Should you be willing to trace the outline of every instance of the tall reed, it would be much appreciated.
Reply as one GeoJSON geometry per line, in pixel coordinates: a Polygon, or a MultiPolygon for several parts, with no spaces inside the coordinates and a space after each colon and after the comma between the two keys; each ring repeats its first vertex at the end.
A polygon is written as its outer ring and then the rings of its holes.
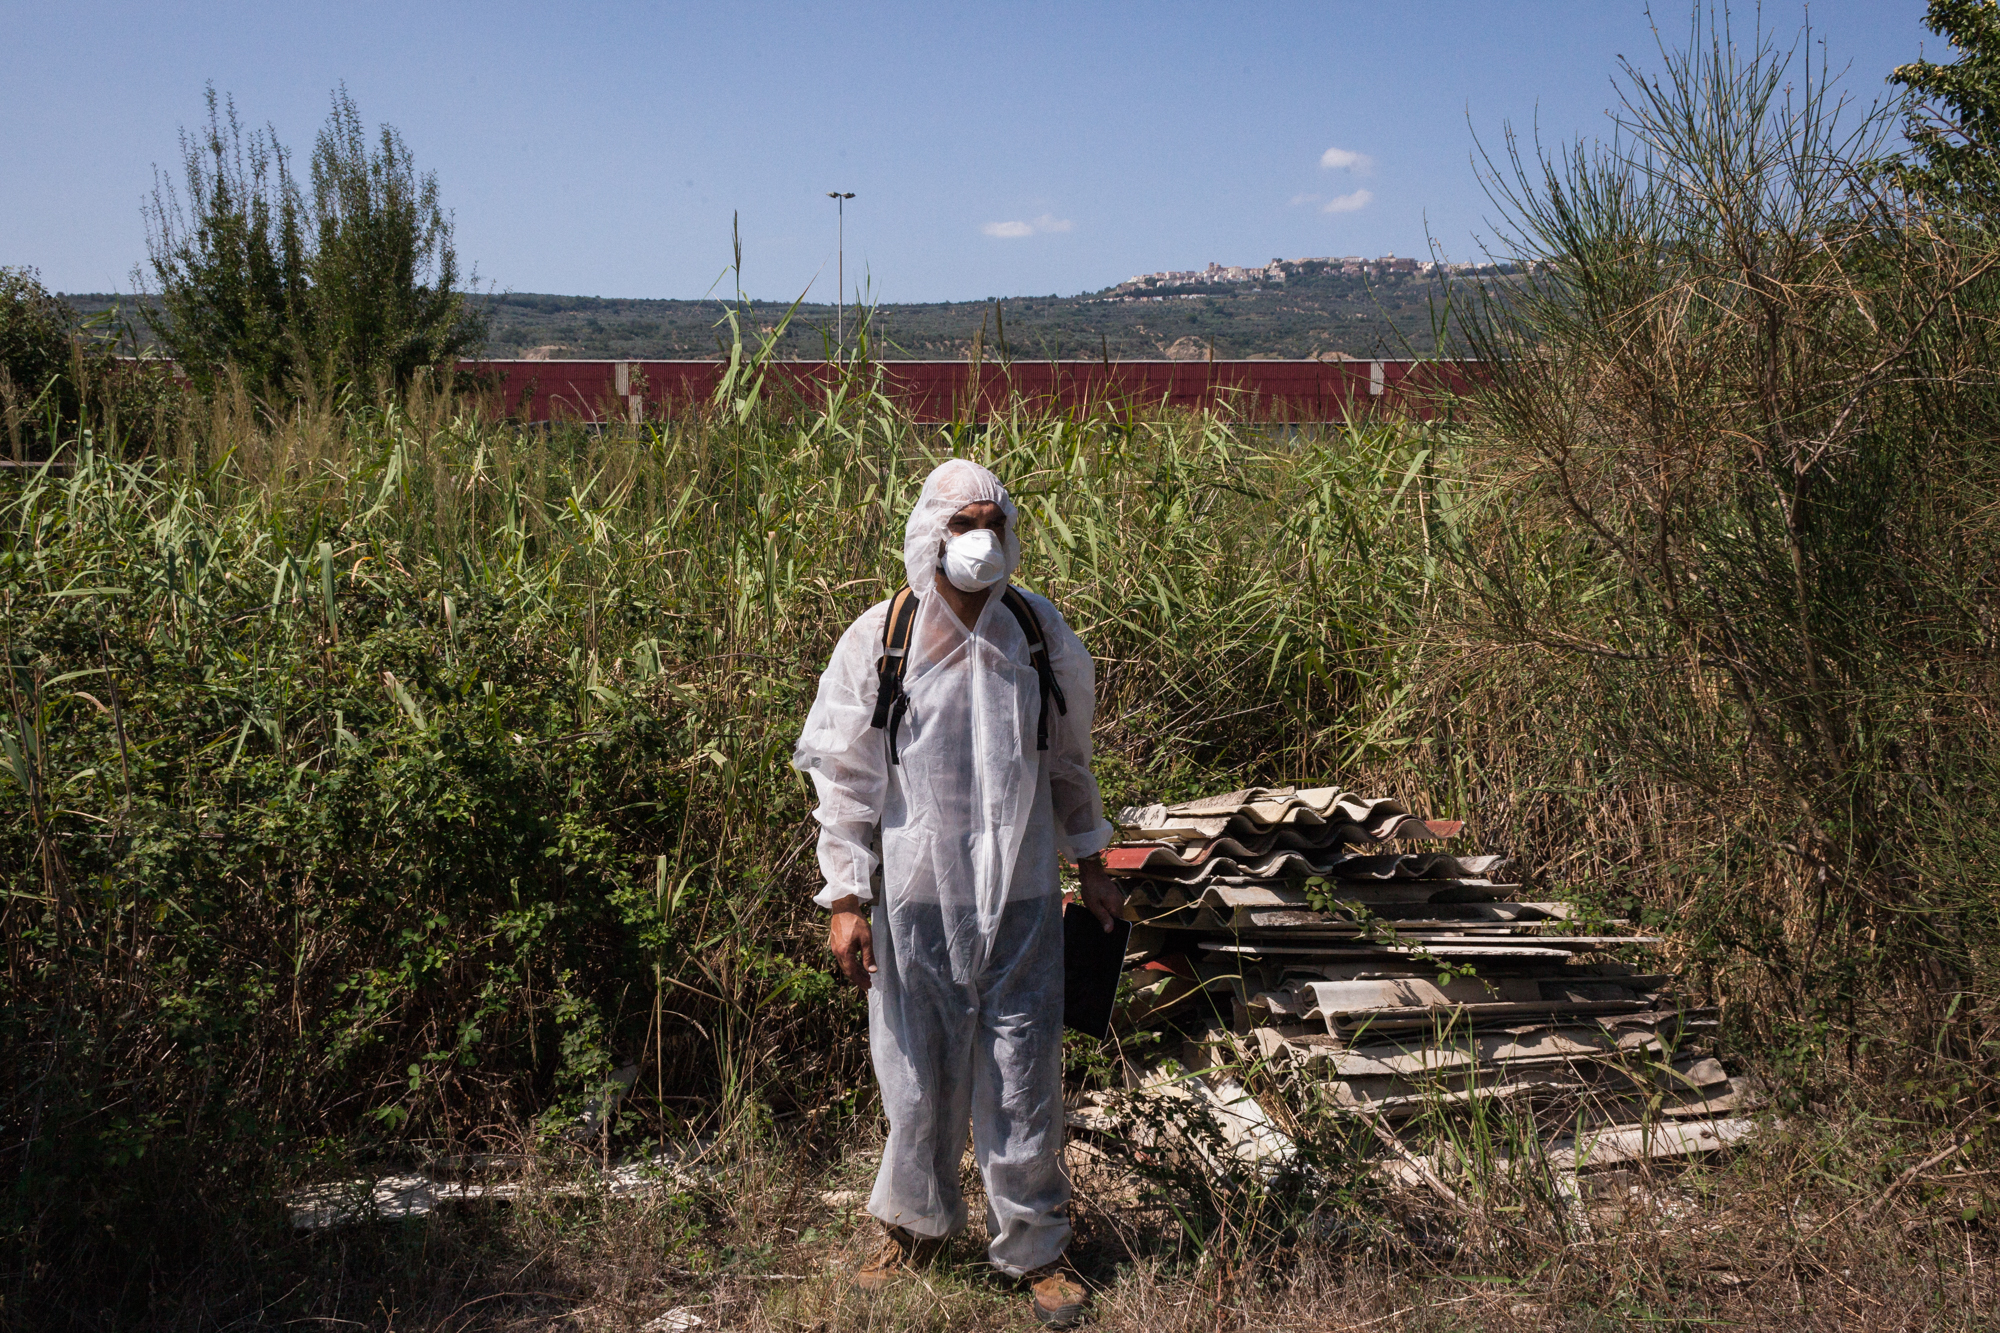
{"type": "MultiPolygon", "coordinates": [[[[485,421],[458,399],[419,391],[396,403],[303,400],[277,421],[239,392],[205,399],[161,453],[133,463],[80,443],[75,471],[32,473],[4,499],[0,647],[7,657],[7,1045],[17,1055],[4,1106],[6,1162],[29,1199],[74,1187],[119,1197],[157,1170],[161,1189],[293,1160],[304,1143],[407,1144],[521,1136],[595,1096],[615,1062],[644,1066],[628,1111],[644,1135],[851,1115],[861,1068],[857,1008],[834,988],[816,943],[809,798],[788,757],[821,664],[846,623],[901,582],[900,525],[924,473],[953,450],[989,461],[1014,487],[1028,518],[1026,582],[1054,596],[1101,658],[1099,745],[1111,803],[1249,781],[1361,776],[1403,748],[1425,599],[1438,597],[1425,517],[1451,500],[1431,443],[1391,427],[1273,437],[1213,417],[1017,415],[954,433],[920,431],[869,389],[865,367],[818,404],[716,411],[660,427],[540,432],[485,421]]],[[[112,1243],[85,1230],[71,1237],[92,1254],[112,1243]]]]}

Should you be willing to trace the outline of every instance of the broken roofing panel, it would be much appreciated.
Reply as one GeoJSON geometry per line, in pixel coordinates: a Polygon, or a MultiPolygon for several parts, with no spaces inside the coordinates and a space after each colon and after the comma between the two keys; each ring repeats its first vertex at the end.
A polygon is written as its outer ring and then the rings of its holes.
{"type": "MultiPolygon", "coordinates": [[[[1757,1127],[1756,1122],[1743,1117],[1682,1124],[1657,1122],[1608,1125],[1564,1135],[1540,1150],[1534,1166],[1566,1173],[1593,1166],[1604,1166],[1639,1160],[1673,1158],[1715,1151],[1748,1137],[1757,1127]]],[[[1386,1159],[1378,1169],[1384,1177],[1412,1187],[1425,1186],[1440,1173],[1456,1173],[1459,1164],[1433,1156],[1386,1159]]],[[[1492,1166],[1498,1171],[1509,1171],[1514,1164],[1504,1153],[1491,1155],[1492,1166]]]]}
{"type": "MultiPolygon", "coordinates": [[[[1351,852],[1395,838],[1456,836],[1462,823],[1424,820],[1394,799],[1361,797],[1336,787],[1247,789],[1201,800],[1125,809],[1106,862],[1128,893],[1124,915],[1135,923],[1126,965],[1137,972],[1114,1024],[1129,1050],[1175,1050],[1210,1080],[1232,1078],[1252,1064],[1320,1089],[1330,1107],[1375,1119],[1378,1138],[1397,1143],[1381,1120],[1496,1099],[1532,1106],[1538,1123],[1560,1126],[1571,1165],[1705,1150],[1740,1138],[1738,1116],[1757,1100],[1704,1046],[1718,1025],[1714,1010],[1685,1008],[1672,993],[1673,976],[1611,960],[1663,942],[1605,921],[1588,934],[1573,928],[1566,902],[1508,900],[1521,886],[1494,881],[1509,863],[1495,854],[1351,852]],[[1653,1137],[1635,1146],[1632,1121],[1650,1124],[1653,1137]]],[[[1128,1067],[1127,1087],[1187,1085],[1174,1066],[1145,1070],[1128,1067]]],[[[1246,1110],[1258,1081],[1221,1083],[1223,1101],[1246,1110]]]]}
{"type": "Polygon", "coordinates": [[[1176,816],[1208,817],[1241,814],[1268,826],[1302,813],[1322,822],[1332,818],[1358,824],[1378,823],[1410,812],[1392,798],[1364,798],[1335,787],[1302,789],[1286,786],[1250,788],[1180,803],[1133,808],[1121,816],[1121,822],[1142,825],[1167,824],[1176,816]]]}
{"type": "MultiPolygon", "coordinates": [[[[1217,874],[1195,881],[1139,876],[1120,886],[1128,890],[1127,915],[1138,921],[1151,914],[1195,904],[1219,911],[1259,908],[1316,912],[1323,920],[1342,915],[1331,908],[1315,909],[1311,891],[1282,879],[1217,874]]],[[[1347,881],[1319,889],[1319,899],[1380,915],[1377,909],[1456,906],[1465,898],[1490,901],[1500,897],[1500,891],[1515,887],[1482,880],[1347,881]]]]}
{"type": "Polygon", "coordinates": [[[1232,838],[1219,838],[1183,851],[1167,845],[1118,845],[1107,850],[1105,865],[1114,874],[1150,873],[1196,883],[1218,873],[1263,878],[1312,875],[1347,880],[1484,878],[1506,863],[1501,856],[1454,856],[1441,853],[1358,855],[1335,849],[1287,849],[1261,854],[1252,852],[1232,838]]]}
{"type": "Polygon", "coordinates": [[[1206,839],[1229,835],[1257,837],[1282,826],[1323,833],[1325,838],[1377,843],[1393,838],[1446,838],[1458,835],[1464,825],[1457,821],[1428,822],[1416,818],[1392,798],[1362,798],[1335,788],[1300,789],[1295,788],[1254,788],[1178,804],[1125,808],[1116,821],[1134,837],[1152,840],[1206,839]]]}

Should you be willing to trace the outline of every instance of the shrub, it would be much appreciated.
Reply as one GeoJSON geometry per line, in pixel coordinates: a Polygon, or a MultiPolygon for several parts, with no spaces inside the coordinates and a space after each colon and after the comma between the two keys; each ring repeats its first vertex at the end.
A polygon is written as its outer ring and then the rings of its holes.
{"type": "Polygon", "coordinates": [[[1990,0],[1929,0],[1924,26],[1949,40],[1961,57],[1949,65],[1920,60],[1897,67],[1890,81],[1908,88],[1913,97],[1904,124],[1911,151],[1901,181],[1911,189],[1969,213],[1990,218],[2000,201],[2000,9],[1990,0]]]}
{"type": "Polygon", "coordinates": [[[1993,988],[1994,905],[1986,872],[1996,820],[1993,736],[2000,709],[1992,636],[1999,604],[1994,316],[1976,289],[1995,260],[1989,238],[1948,225],[1875,169],[1891,111],[1853,111],[1829,92],[1825,69],[1798,69],[1766,40],[1748,48],[1698,27],[1685,53],[1667,55],[1659,78],[1628,73],[1620,140],[1507,163],[1496,185],[1529,279],[1496,295],[1504,315],[1466,329],[1493,376],[1469,420],[1509,515],[1461,549],[1494,637],[1565,658],[1587,674],[1610,707],[1592,727],[1604,748],[1676,788],[1675,808],[1708,832],[1683,845],[1681,923],[1712,961],[1761,1002],[1739,1010],[1764,1036],[1856,1054],[1871,1045],[1895,1047],[1946,1084],[1966,1071],[1991,1088],[2000,1001],[1993,988]]]}
{"type": "Polygon", "coordinates": [[[0,413],[4,413],[7,443],[17,461],[29,450],[46,449],[52,436],[50,422],[74,418],[77,397],[73,380],[64,381],[71,364],[76,319],[70,308],[47,291],[33,269],[0,267],[0,413]]]}
{"type": "Polygon", "coordinates": [[[113,451],[145,452],[163,437],[180,406],[178,389],[161,364],[115,355],[128,329],[119,327],[115,310],[80,322],[70,307],[43,287],[32,270],[0,268],[0,428],[5,430],[0,446],[17,461],[43,460],[77,439],[86,417],[94,423],[94,442],[113,451]]]}

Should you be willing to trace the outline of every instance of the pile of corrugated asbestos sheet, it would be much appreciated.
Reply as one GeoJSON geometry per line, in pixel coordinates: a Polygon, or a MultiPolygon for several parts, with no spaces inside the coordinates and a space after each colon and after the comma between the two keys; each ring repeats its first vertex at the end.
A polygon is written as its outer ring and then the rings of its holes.
{"type": "MultiPolygon", "coordinates": [[[[1504,858],[1439,850],[1462,833],[1461,822],[1422,820],[1392,799],[1367,799],[1336,789],[1257,788],[1180,804],[1124,809],[1106,865],[1129,891],[1125,994],[1113,1023],[1128,1058],[1125,1082],[1207,1099],[1246,1154],[1264,1159],[1288,1150],[1240,1076],[1249,1067],[1320,1083],[1333,1106],[1368,1119],[1394,1148],[1393,1125],[1426,1109],[1502,1098],[1533,1114],[1547,1154],[1574,1167],[1704,1151],[1743,1136],[1752,1090],[1727,1074],[1711,1048],[1716,1013],[1680,1002],[1670,976],[1616,961],[1660,942],[1636,933],[1580,933],[1567,903],[1524,900],[1504,858]]],[[[1416,1183],[1428,1172],[1422,1162],[1403,1157],[1391,1169],[1416,1183]]],[[[1075,1122],[1102,1122],[1088,1109],[1075,1122]]]]}

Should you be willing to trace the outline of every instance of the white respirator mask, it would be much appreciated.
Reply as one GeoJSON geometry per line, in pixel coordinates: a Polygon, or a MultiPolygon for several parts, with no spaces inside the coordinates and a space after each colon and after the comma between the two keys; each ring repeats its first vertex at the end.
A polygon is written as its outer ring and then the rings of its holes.
{"type": "Polygon", "coordinates": [[[980,528],[949,538],[945,546],[941,567],[951,585],[963,592],[971,593],[987,589],[1002,581],[1007,573],[1005,554],[997,534],[990,529],[980,528]]]}

